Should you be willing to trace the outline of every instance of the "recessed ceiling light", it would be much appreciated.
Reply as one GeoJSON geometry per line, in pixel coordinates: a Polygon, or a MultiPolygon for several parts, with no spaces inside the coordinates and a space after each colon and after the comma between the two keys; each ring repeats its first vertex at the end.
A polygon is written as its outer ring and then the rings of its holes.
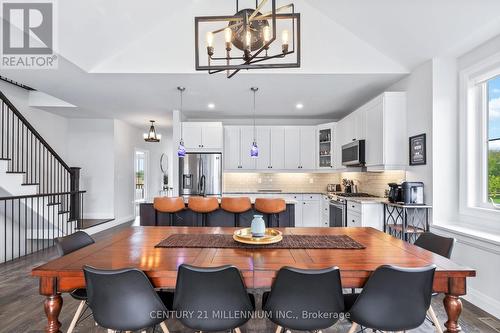
{"type": "Polygon", "coordinates": [[[209,109],[214,109],[215,108],[215,104],[213,103],[209,103],[208,106],[209,109]]]}
{"type": "Polygon", "coordinates": [[[301,109],[305,106],[301,103],[297,103],[296,106],[297,109],[301,109]]]}

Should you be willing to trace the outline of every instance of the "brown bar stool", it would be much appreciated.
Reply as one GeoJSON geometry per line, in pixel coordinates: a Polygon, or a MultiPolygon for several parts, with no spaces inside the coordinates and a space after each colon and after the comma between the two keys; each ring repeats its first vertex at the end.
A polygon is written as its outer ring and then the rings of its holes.
{"type": "Polygon", "coordinates": [[[185,205],[183,197],[155,197],[153,202],[153,206],[155,210],[155,225],[158,226],[158,212],[169,213],[170,223],[169,221],[170,226],[173,226],[174,219],[173,218],[176,213],[185,209],[185,205]]]}
{"type": "Polygon", "coordinates": [[[197,213],[202,213],[202,226],[207,226],[207,214],[213,212],[219,208],[219,203],[217,197],[189,197],[188,204],[188,208],[193,211],[197,213]]]}
{"type": "Polygon", "coordinates": [[[268,223],[268,227],[273,227],[272,218],[274,216],[276,216],[277,223],[277,227],[279,227],[279,213],[286,211],[286,203],[284,199],[278,198],[255,198],[255,209],[259,212],[263,213],[267,215],[268,223]]]}
{"type": "Polygon", "coordinates": [[[240,214],[250,210],[252,207],[251,203],[250,198],[246,197],[223,197],[221,200],[221,207],[223,210],[234,214],[234,227],[239,227],[240,223],[239,220],[240,214]]]}

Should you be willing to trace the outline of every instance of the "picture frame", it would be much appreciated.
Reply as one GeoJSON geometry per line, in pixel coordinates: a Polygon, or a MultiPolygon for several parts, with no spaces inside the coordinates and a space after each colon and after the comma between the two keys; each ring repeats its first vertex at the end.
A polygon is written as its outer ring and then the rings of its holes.
{"type": "Polygon", "coordinates": [[[409,165],[413,166],[414,165],[426,165],[426,133],[417,135],[409,137],[409,165]]]}

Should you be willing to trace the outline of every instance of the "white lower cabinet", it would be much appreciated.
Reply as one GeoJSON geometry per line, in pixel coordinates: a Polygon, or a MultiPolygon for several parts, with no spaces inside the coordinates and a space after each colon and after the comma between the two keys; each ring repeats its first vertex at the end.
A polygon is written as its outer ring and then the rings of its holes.
{"type": "Polygon", "coordinates": [[[379,203],[361,203],[356,201],[348,200],[347,203],[347,219],[346,223],[347,227],[372,227],[379,230],[383,231],[383,204],[379,203]]]}
{"type": "Polygon", "coordinates": [[[313,200],[304,200],[302,203],[302,221],[303,227],[319,227],[320,225],[320,204],[319,200],[311,201],[313,200]]]}
{"type": "Polygon", "coordinates": [[[325,195],[321,195],[320,204],[320,222],[321,226],[325,227],[329,227],[330,225],[330,199],[325,195]]]}

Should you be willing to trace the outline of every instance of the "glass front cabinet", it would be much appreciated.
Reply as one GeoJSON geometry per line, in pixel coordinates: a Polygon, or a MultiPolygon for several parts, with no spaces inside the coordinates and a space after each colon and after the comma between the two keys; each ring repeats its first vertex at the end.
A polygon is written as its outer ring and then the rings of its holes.
{"type": "Polygon", "coordinates": [[[326,124],[318,125],[317,134],[317,138],[318,142],[317,147],[317,162],[318,168],[323,169],[331,169],[335,167],[334,150],[334,137],[335,123],[330,123],[326,124]]]}

